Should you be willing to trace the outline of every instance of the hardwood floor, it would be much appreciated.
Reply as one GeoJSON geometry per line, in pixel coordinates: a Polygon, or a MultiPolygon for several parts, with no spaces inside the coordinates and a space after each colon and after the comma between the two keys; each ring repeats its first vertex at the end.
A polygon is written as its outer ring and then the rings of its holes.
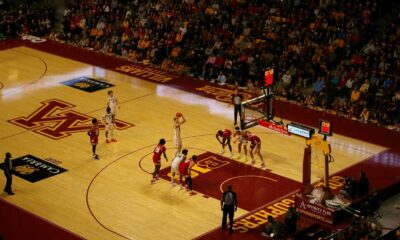
{"type": "MultiPolygon", "coordinates": [[[[160,84],[156,84],[111,71],[24,47],[0,51],[0,80],[2,84],[0,104],[0,156],[8,151],[18,158],[29,154],[68,171],[32,183],[19,177],[14,177],[13,187],[17,195],[11,197],[2,195],[7,200],[87,239],[191,239],[220,225],[219,199],[205,196],[201,193],[193,196],[163,180],[151,185],[149,172],[153,170],[151,154],[160,137],[167,139],[167,154],[170,161],[175,150],[173,144],[172,120],[176,112],[182,112],[188,121],[182,127],[183,145],[189,149],[189,155],[207,152],[219,153],[220,147],[215,138],[218,129],[232,128],[232,109],[227,104],[160,84]],[[108,90],[112,90],[120,103],[117,115],[123,129],[116,131],[118,143],[106,144],[103,130],[101,130],[98,148],[99,162],[91,157],[91,147],[86,132],[92,117],[101,118],[105,111],[108,90]],[[115,86],[87,93],[91,79],[115,86]],[[63,82],[86,76],[86,81],[74,83],[73,87],[64,85],[63,82]]],[[[276,174],[297,181],[302,181],[302,156],[306,140],[293,136],[287,136],[258,126],[250,130],[262,138],[262,153],[266,161],[267,168],[276,174]]],[[[337,135],[329,138],[335,160],[330,166],[331,172],[336,172],[384,150],[384,147],[337,135]]],[[[321,178],[322,154],[314,150],[313,157],[313,182],[321,178]]],[[[239,209],[235,217],[245,215],[247,210],[239,209]]],[[[219,191],[219,185],[210,183],[210,187],[219,191]]],[[[162,168],[168,167],[170,163],[163,161],[162,168]]],[[[6,180],[0,176],[0,186],[6,180]]]]}

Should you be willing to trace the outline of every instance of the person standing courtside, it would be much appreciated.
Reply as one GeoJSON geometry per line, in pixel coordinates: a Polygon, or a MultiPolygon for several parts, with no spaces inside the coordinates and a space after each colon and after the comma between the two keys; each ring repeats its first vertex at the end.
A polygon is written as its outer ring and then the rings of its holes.
{"type": "Polygon", "coordinates": [[[14,192],[13,194],[11,186],[12,184],[12,166],[11,157],[11,153],[7,152],[5,155],[4,166],[4,173],[6,177],[6,185],[4,189],[4,192],[6,192],[10,195],[14,195],[14,192]]]}
{"type": "Polygon", "coordinates": [[[239,114],[239,118],[240,124],[242,121],[242,105],[241,107],[242,100],[243,100],[241,95],[239,94],[237,89],[236,89],[233,96],[232,95],[231,104],[235,105],[234,106],[234,125],[237,125],[237,117],[239,114]]]}
{"type": "Polygon", "coordinates": [[[234,213],[237,209],[237,202],[238,204],[237,198],[237,194],[232,190],[232,186],[230,185],[229,184],[227,191],[224,192],[222,196],[221,203],[221,209],[223,212],[222,225],[221,230],[224,231],[226,226],[227,217],[229,214],[229,234],[232,234],[233,230],[233,225],[234,213]]]}

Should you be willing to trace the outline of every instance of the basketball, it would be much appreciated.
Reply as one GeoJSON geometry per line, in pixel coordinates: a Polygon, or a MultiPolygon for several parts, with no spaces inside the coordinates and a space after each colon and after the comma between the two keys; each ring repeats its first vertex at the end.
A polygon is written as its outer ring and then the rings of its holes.
{"type": "Polygon", "coordinates": [[[182,115],[182,113],[181,112],[177,112],[176,115],[176,117],[181,117],[182,115]]]}

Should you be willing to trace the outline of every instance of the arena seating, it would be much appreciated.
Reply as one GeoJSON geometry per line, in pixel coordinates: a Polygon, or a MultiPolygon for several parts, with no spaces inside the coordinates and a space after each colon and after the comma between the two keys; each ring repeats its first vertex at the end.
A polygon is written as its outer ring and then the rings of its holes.
{"type": "Polygon", "coordinates": [[[191,0],[137,1],[100,1],[73,1],[65,7],[63,23],[63,31],[50,33],[53,11],[49,8],[33,11],[26,7],[21,7],[13,14],[6,14],[1,23],[0,32],[7,36],[14,36],[27,33],[40,36],[47,35],[51,38],[56,39],[85,48],[127,58],[134,62],[154,65],[166,71],[190,75],[198,79],[214,82],[222,75],[226,77],[228,83],[243,87],[259,88],[262,80],[265,67],[275,67],[278,81],[274,93],[289,101],[328,111],[367,123],[377,124],[399,131],[399,111],[400,97],[399,82],[400,56],[399,41],[400,17],[387,22],[384,31],[376,21],[391,8],[394,3],[386,0],[362,1],[350,1],[338,0],[329,5],[321,4],[328,1],[257,1],[235,0],[229,1],[205,0],[195,1],[191,0]]]}
{"type": "Polygon", "coordinates": [[[7,38],[11,38],[16,37],[23,34],[29,34],[41,37],[49,35],[53,28],[54,18],[54,9],[47,7],[41,7],[38,9],[32,10],[30,5],[20,5],[18,8],[9,10],[1,9],[0,7],[0,40],[7,38]]]}
{"type": "Polygon", "coordinates": [[[65,12],[64,27],[65,40],[83,47],[118,55],[128,58],[132,61],[159,65],[163,70],[189,74],[197,78],[214,82],[220,74],[225,75],[228,82],[241,86],[258,86],[262,80],[264,68],[271,66],[276,66],[279,80],[276,93],[284,98],[314,107],[328,109],[358,120],[398,128],[398,109],[400,97],[397,73],[399,66],[398,57],[399,53],[394,44],[399,37],[397,33],[399,28],[398,19],[388,29],[387,34],[379,34],[377,27],[373,24],[387,6],[385,1],[336,1],[337,5],[321,6],[306,0],[303,4],[275,2],[221,1],[203,1],[149,1],[145,3],[134,2],[109,4],[107,1],[79,2],[69,5],[65,12]],[[306,88],[312,88],[311,95],[303,96],[306,88]],[[383,57],[386,62],[381,63],[383,57]]]}
{"type": "MultiPolygon", "coordinates": [[[[167,0],[161,1],[111,1],[100,0],[96,1],[74,1],[65,7],[62,32],[54,30],[54,10],[50,8],[32,9],[26,5],[13,10],[0,10],[0,40],[26,34],[44,36],[105,54],[120,56],[136,63],[149,64],[174,73],[189,75],[196,79],[213,83],[223,74],[229,83],[244,88],[260,88],[263,80],[263,70],[268,67],[275,67],[278,81],[274,93],[283,100],[330,112],[370,124],[376,124],[400,131],[399,119],[400,93],[400,14],[382,30],[374,23],[391,5],[384,1],[353,1],[337,0],[334,5],[322,6],[311,0],[282,2],[278,1],[167,0]]],[[[367,235],[376,236],[381,231],[366,221],[359,220],[336,235],[337,239],[350,239],[367,235]]]]}

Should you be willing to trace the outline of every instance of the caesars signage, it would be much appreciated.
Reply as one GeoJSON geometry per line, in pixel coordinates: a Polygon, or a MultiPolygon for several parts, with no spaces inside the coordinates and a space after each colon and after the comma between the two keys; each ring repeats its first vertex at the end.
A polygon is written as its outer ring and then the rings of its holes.
{"type": "MultiPolygon", "coordinates": [[[[28,181],[32,183],[66,172],[67,170],[61,167],[48,162],[38,158],[32,155],[26,155],[12,160],[13,171],[13,175],[17,176],[28,181]]],[[[0,168],[3,168],[3,164],[0,164],[0,168]]]]}

